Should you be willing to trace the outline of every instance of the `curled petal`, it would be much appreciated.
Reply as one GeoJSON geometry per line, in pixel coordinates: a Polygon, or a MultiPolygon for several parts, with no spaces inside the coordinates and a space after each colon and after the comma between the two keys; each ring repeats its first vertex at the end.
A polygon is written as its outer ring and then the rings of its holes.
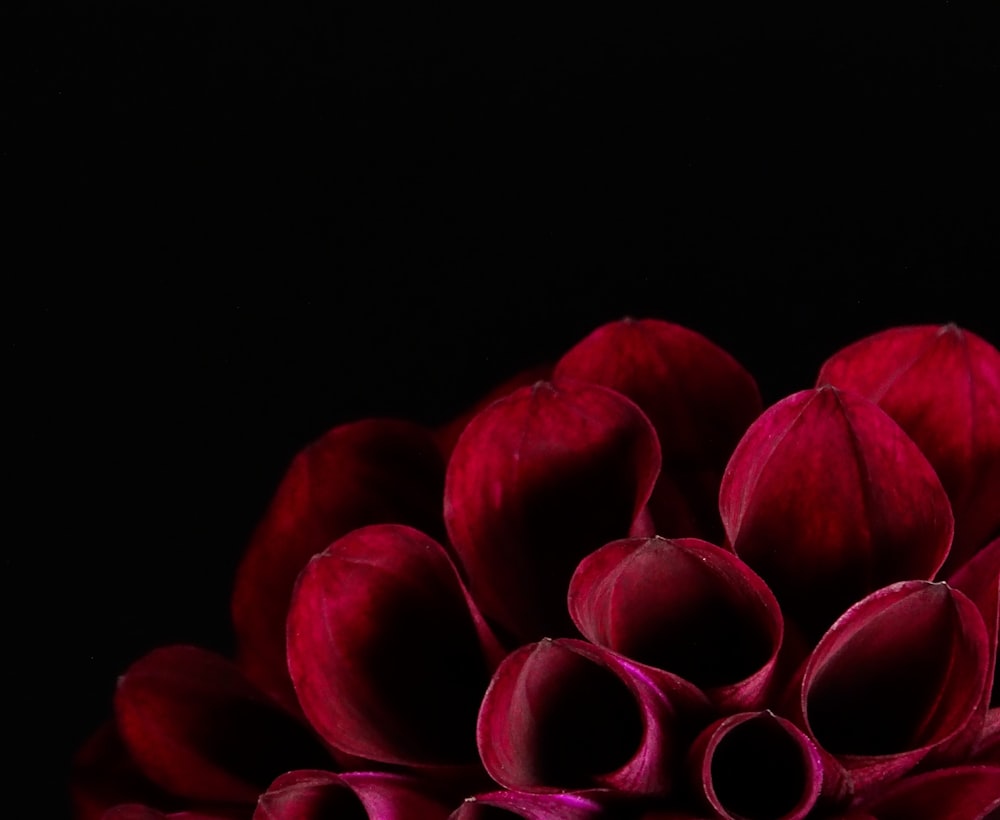
{"type": "Polygon", "coordinates": [[[790,722],[769,712],[743,712],[718,720],[702,732],[692,746],[689,759],[695,790],[720,817],[729,820],[798,820],[808,815],[820,797],[824,776],[821,754],[811,740],[790,722]]]}
{"type": "Polygon", "coordinates": [[[694,536],[716,541],[723,537],[717,502],[720,478],[737,442],[762,409],[761,398],[754,379],[733,357],[703,336],[678,325],[655,319],[626,319],[601,326],[564,355],[555,369],[556,378],[582,380],[606,386],[632,399],[650,418],[660,441],[663,466],[649,505],[657,532],[671,536],[694,536]]]}
{"type": "Polygon", "coordinates": [[[992,708],[986,714],[983,727],[974,749],[972,758],[975,762],[1000,766],[1000,708],[992,708]]]}
{"type": "Polygon", "coordinates": [[[984,701],[987,707],[1000,707],[1000,683],[997,678],[998,636],[1000,632],[1000,538],[997,538],[984,548],[954,574],[949,580],[949,584],[967,595],[978,607],[984,619],[987,629],[991,651],[987,684],[984,701]]]}
{"type": "Polygon", "coordinates": [[[238,641],[240,663],[250,678],[263,689],[294,708],[295,700],[286,667],[285,622],[295,578],[311,557],[354,528],[377,523],[403,523],[435,534],[442,531],[440,504],[445,466],[430,432],[411,423],[389,420],[366,420],[333,429],[298,454],[292,462],[250,544],[237,573],[232,601],[232,614],[238,641]]]}
{"type": "Polygon", "coordinates": [[[568,609],[584,637],[641,663],[674,673],[702,688],[718,704],[730,710],[760,703],[766,693],[782,638],[784,624],[776,599],[761,579],[733,554],[699,539],[666,540],[658,537],[626,539],[608,544],[583,559],[570,584],[568,609]]]}
{"type": "Polygon", "coordinates": [[[820,368],[819,381],[856,391],[877,402],[914,440],[936,470],[950,498],[955,517],[954,545],[944,570],[947,576],[990,539],[1000,535],[1000,410],[1000,352],[982,338],[952,324],[941,327],[928,325],[890,329],[861,340],[836,353],[820,368]]]}
{"type": "Polygon", "coordinates": [[[298,579],[289,614],[287,632],[289,670],[303,711],[320,735],[331,745],[346,752],[382,762],[418,765],[457,765],[475,762],[474,730],[479,703],[502,652],[465,589],[449,556],[432,538],[402,525],[372,525],[347,534],[311,560],[298,579]]]}
{"type": "Polygon", "coordinates": [[[1000,767],[968,765],[933,771],[905,778],[889,787],[874,800],[867,803],[864,807],[881,820],[941,820],[946,817],[961,820],[984,820],[1000,807],[1000,767]]]}
{"type": "Polygon", "coordinates": [[[690,738],[690,722],[703,717],[708,701],[689,683],[633,663],[611,651],[576,639],[545,640],[516,650],[499,667],[484,698],[479,717],[477,736],[481,758],[489,774],[506,788],[542,792],[592,788],[611,788],[635,794],[667,794],[673,785],[675,764],[690,738]]]}
{"type": "Polygon", "coordinates": [[[875,589],[902,579],[932,579],[946,557],[952,534],[952,518],[947,497],[930,464],[901,428],[872,402],[857,395],[827,387],[797,393],[771,407],[752,425],[735,451],[721,484],[720,509],[732,549],[762,576],[774,592],[786,616],[799,620],[811,635],[818,636],[847,607],[875,589]]]}
{"type": "Polygon", "coordinates": [[[523,818],[527,820],[598,820],[609,816],[609,804],[613,805],[614,800],[610,792],[596,790],[574,793],[537,793],[504,790],[470,797],[450,815],[449,820],[496,820],[500,818],[523,818]]]}
{"type": "Polygon", "coordinates": [[[472,593],[486,616],[519,641],[535,640],[546,634],[563,634],[572,629],[565,603],[569,578],[581,558],[604,543],[627,535],[646,504],[659,468],[659,451],[654,430],[642,412],[630,400],[606,388],[590,384],[538,382],[492,404],[469,423],[456,446],[448,466],[445,489],[445,520],[451,540],[464,568],[472,593]]]}
{"type": "Polygon", "coordinates": [[[966,596],[945,584],[910,580],[878,590],[848,610],[821,639],[804,669],[799,702],[806,730],[817,744],[835,757],[849,773],[856,793],[860,794],[873,783],[900,776],[962,730],[979,705],[985,683],[989,652],[986,630],[978,610],[966,596]]]}
{"type": "Polygon", "coordinates": [[[450,809],[427,792],[418,780],[408,776],[379,772],[353,772],[340,775],[320,770],[299,770],[280,775],[259,799],[253,820],[325,820],[332,818],[343,820],[445,820],[450,809]]]}
{"type": "Polygon", "coordinates": [[[295,764],[328,763],[329,757],[316,738],[307,729],[250,683],[233,663],[209,651],[189,646],[172,646],[155,650],[133,664],[119,680],[114,700],[117,727],[130,754],[148,778],[172,794],[194,801],[252,803],[276,774],[295,764]]]}

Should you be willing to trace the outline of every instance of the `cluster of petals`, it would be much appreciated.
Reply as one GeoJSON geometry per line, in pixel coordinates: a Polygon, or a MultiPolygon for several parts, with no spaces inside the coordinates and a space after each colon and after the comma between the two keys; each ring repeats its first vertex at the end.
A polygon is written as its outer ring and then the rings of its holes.
{"type": "Polygon", "coordinates": [[[79,820],[325,820],[492,820],[707,819],[982,820],[1000,817],[1000,704],[996,669],[1000,602],[1000,353],[980,336],[952,325],[900,327],[869,336],[832,355],[814,384],[765,408],[754,380],[734,358],[698,333],[664,321],[627,319],[600,327],[554,363],[513,378],[461,418],[434,431],[405,421],[373,419],[337,427],[301,452],[289,468],[239,567],[231,606],[238,645],[231,658],[191,646],[165,646],[136,661],[118,681],[112,719],[77,753],[70,787],[79,820]]]}

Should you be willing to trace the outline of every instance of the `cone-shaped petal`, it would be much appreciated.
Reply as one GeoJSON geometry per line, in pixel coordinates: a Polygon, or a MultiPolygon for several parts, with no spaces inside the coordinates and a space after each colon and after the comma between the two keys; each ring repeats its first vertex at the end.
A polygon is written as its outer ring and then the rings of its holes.
{"type": "Polygon", "coordinates": [[[445,466],[431,433],[405,421],[367,420],[334,428],[297,455],[287,471],[263,520],[259,525],[237,573],[232,602],[232,612],[239,645],[240,662],[252,680],[273,695],[294,705],[294,695],[286,673],[285,622],[294,580],[310,558],[339,537],[360,526],[378,523],[404,523],[436,535],[442,531],[440,503],[445,466]]]}
{"type": "Polygon", "coordinates": [[[521,642],[552,634],[565,634],[572,629],[565,603],[569,579],[581,558],[606,542],[626,536],[647,501],[659,468],[659,450],[654,429],[638,407],[620,394],[603,387],[576,382],[556,383],[538,382],[492,404],[471,421],[457,443],[448,466],[445,491],[445,517],[449,535],[463,565],[472,593],[486,615],[521,642]]]}
{"type": "Polygon", "coordinates": [[[720,817],[729,820],[795,820],[806,817],[816,804],[823,786],[823,767],[820,753],[812,741],[790,722],[769,712],[743,712],[718,720],[702,732],[693,744],[688,760],[695,791],[720,817]]]}
{"type": "Polygon", "coordinates": [[[666,794],[672,788],[675,764],[690,738],[688,720],[702,716],[708,701],[690,683],[644,668],[606,649],[575,639],[546,640],[517,649],[501,663],[484,698],[478,724],[478,745],[484,765],[492,777],[507,788],[540,792],[603,787],[639,794],[666,794]]]}
{"type": "Polygon", "coordinates": [[[949,817],[958,820],[981,820],[998,816],[990,813],[1000,809],[1000,767],[970,765],[938,770],[908,777],[889,787],[875,799],[865,804],[865,808],[881,820],[944,820],[949,817]]]}
{"type": "Polygon", "coordinates": [[[449,816],[449,820],[498,820],[520,818],[527,820],[597,820],[618,815],[610,814],[609,805],[613,805],[616,797],[610,792],[597,790],[575,793],[542,793],[511,791],[507,790],[488,793],[469,798],[449,816]]]}
{"type": "Polygon", "coordinates": [[[446,820],[450,808],[428,793],[418,780],[407,776],[378,772],[353,772],[340,775],[318,770],[302,770],[289,772],[278,777],[259,799],[253,820],[393,820],[446,820]]]}
{"type": "Polygon", "coordinates": [[[776,599],[761,579],[733,554],[699,539],[668,540],[658,537],[626,539],[608,544],[585,558],[570,581],[569,609],[575,623],[586,638],[641,663],[671,672],[694,683],[721,705],[730,709],[758,705],[765,695],[782,637],[783,621],[776,599]]]}
{"type": "Polygon", "coordinates": [[[807,731],[816,743],[837,758],[849,772],[856,792],[861,794],[869,785],[897,777],[916,766],[934,748],[948,741],[963,729],[980,702],[986,677],[989,652],[986,629],[978,609],[966,596],[942,583],[908,581],[878,590],[848,610],[828,631],[813,652],[803,673],[799,703],[807,731]]]}
{"type": "Polygon", "coordinates": [[[723,537],[717,502],[719,483],[728,460],[741,436],[762,410],[761,398],[753,378],[733,357],[700,334],[677,325],[654,319],[633,320],[627,319],[599,327],[563,356],[556,368],[556,377],[583,380],[607,386],[632,399],[649,417],[660,439],[663,467],[649,504],[657,533],[670,536],[695,536],[718,542],[723,537]]]}
{"type": "Polygon", "coordinates": [[[945,559],[952,535],[952,518],[947,497],[929,462],[895,422],[870,401],[858,395],[828,387],[796,393],[768,409],[749,429],[732,457],[722,482],[719,506],[732,549],[762,576],[776,595],[786,616],[798,619],[811,635],[817,636],[850,605],[877,588],[899,580],[932,578],[945,559]]]}
{"type": "Polygon", "coordinates": [[[418,765],[453,765],[471,763],[477,758],[474,740],[477,710],[491,674],[502,653],[462,585],[452,561],[442,547],[423,533],[400,525],[372,525],[346,535],[310,561],[297,582],[288,618],[288,657],[290,673],[304,713],[328,743],[351,754],[385,762],[418,765]]]}
{"type": "Polygon", "coordinates": [[[818,384],[828,383],[856,391],[877,402],[915,441],[933,465],[950,497],[955,517],[955,542],[945,570],[948,575],[986,542],[1000,534],[1000,406],[1000,351],[978,336],[953,325],[929,326],[895,327],[852,344],[831,357],[820,370],[818,384]]]}
{"type": "Polygon", "coordinates": [[[172,794],[194,801],[252,803],[277,774],[295,765],[329,764],[329,756],[311,732],[250,683],[235,664],[209,651],[189,646],[173,646],[155,650],[133,664],[119,680],[114,700],[117,728],[131,755],[147,777],[172,794]]]}

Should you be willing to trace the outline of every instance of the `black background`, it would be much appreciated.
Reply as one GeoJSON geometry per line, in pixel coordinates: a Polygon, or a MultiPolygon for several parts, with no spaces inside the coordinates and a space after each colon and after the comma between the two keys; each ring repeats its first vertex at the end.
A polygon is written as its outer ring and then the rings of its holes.
{"type": "Polygon", "coordinates": [[[69,754],[108,712],[116,675],[159,643],[188,642],[228,650],[228,594],[236,562],[287,463],[297,450],[335,424],[377,414],[442,423],[503,377],[559,354],[597,325],[626,315],[663,317],[700,331],[736,355],[757,377],[768,403],[810,384],[822,360],[840,345],[893,324],[954,321],[1000,344],[1000,323],[990,290],[999,269],[996,151],[1000,141],[1000,61],[994,29],[942,3],[892,24],[831,19],[809,10],[790,18],[752,11],[559,12],[389,10],[362,4],[94,1],[4,8],[3,191],[16,213],[5,218],[7,298],[3,299],[12,514],[3,552],[9,721],[29,728],[8,741],[41,789],[25,788],[39,815],[56,817],[69,754]]]}

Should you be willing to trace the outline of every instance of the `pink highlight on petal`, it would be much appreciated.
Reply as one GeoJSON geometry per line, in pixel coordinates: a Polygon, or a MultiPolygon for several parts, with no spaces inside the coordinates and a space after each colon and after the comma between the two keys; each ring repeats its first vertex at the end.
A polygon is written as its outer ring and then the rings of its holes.
{"type": "Polygon", "coordinates": [[[720,509],[732,549],[764,578],[774,592],[786,617],[798,620],[816,638],[846,608],[875,589],[895,581],[933,578],[945,559],[952,537],[952,516],[947,496],[927,459],[894,421],[873,403],[859,395],[826,387],[797,393],[769,408],[750,428],[735,451],[722,480],[720,509]]]}
{"type": "Polygon", "coordinates": [[[671,537],[692,536],[718,541],[723,535],[717,507],[719,483],[727,462],[742,434],[763,409],[759,392],[751,375],[730,355],[702,335],[681,326],[656,319],[625,319],[599,327],[564,355],[554,371],[557,379],[576,379],[604,385],[630,398],[647,414],[656,431],[662,451],[662,469],[649,505],[658,533],[671,537]]]}
{"type": "Polygon", "coordinates": [[[694,742],[689,757],[689,765],[695,790],[719,817],[728,820],[799,820],[808,816],[819,800],[823,788],[824,772],[821,754],[811,740],[789,721],[768,711],[739,713],[719,720],[705,729],[694,742]]]}
{"type": "Polygon", "coordinates": [[[747,709],[761,704],[766,697],[783,635],[783,620],[776,599],[761,579],[732,553],[698,539],[666,539],[657,537],[620,540],[604,546],[582,560],[571,581],[568,599],[572,620],[589,641],[616,651],[634,661],[678,675],[704,690],[720,709],[747,709]]]}
{"type": "Polygon", "coordinates": [[[627,535],[646,504],[661,464],[655,432],[642,411],[626,398],[606,388],[578,382],[556,383],[541,382],[520,389],[489,406],[470,422],[457,443],[448,466],[445,489],[445,521],[470,589],[485,615],[516,642],[536,640],[546,634],[568,634],[573,629],[564,604],[569,580],[580,559],[604,543],[627,535]]]}
{"type": "Polygon", "coordinates": [[[436,541],[418,531],[399,525],[375,525],[350,532],[311,560],[298,579],[287,624],[289,670],[304,713],[326,742],[348,753],[383,762],[424,766],[465,765],[476,762],[474,734],[480,699],[503,652],[464,587],[448,554],[436,541]]]}
{"type": "Polygon", "coordinates": [[[869,336],[839,351],[821,367],[818,383],[828,383],[859,392],[880,405],[913,439],[933,465],[950,499],[955,517],[954,545],[943,572],[947,577],[989,540],[1000,535],[1000,410],[1000,352],[982,338],[953,324],[942,326],[925,325],[894,328],[869,336]]]}
{"type": "Polygon", "coordinates": [[[675,766],[691,738],[693,724],[707,715],[708,703],[703,694],[683,680],[638,665],[606,649],[575,639],[546,640],[517,649],[501,663],[482,702],[477,733],[480,755],[489,774],[506,788],[536,792],[553,792],[590,788],[611,788],[636,794],[663,795],[672,790],[675,766]]]}
{"type": "MultiPolygon", "coordinates": [[[[611,816],[608,806],[614,804],[616,794],[609,791],[592,790],[575,793],[536,793],[505,790],[486,793],[469,798],[449,816],[448,820],[502,820],[506,818],[523,818],[527,820],[599,820],[611,816]]],[[[620,803],[621,796],[617,795],[620,803]]]]}
{"type": "Polygon", "coordinates": [[[1000,767],[967,765],[958,767],[942,769],[908,777],[890,786],[873,800],[867,801],[863,807],[881,820],[944,820],[949,817],[958,820],[985,820],[999,816],[994,813],[1000,810],[1000,767]]]}

